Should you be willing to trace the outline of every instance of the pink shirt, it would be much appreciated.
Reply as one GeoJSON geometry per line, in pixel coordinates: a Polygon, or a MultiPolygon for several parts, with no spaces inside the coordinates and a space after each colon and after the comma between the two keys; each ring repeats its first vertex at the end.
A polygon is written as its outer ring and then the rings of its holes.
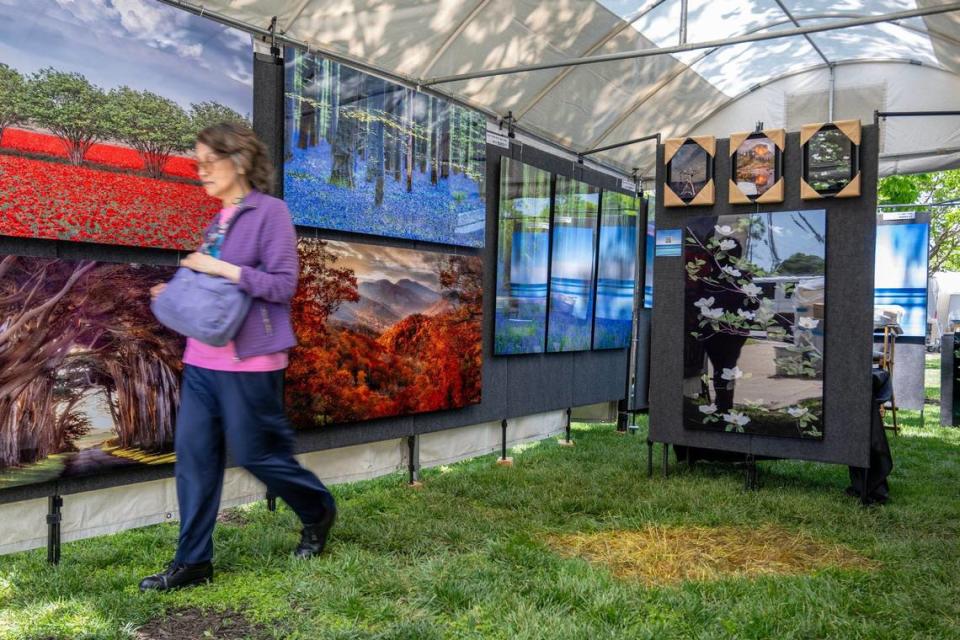
{"type": "MultiPolygon", "coordinates": [[[[187,338],[186,347],[183,358],[183,363],[189,365],[213,370],[235,372],[265,372],[285,369],[288,365],[288,353],[284,351],[241,359],[237,357],[234,341],[230,341],[227,345],[220,347],[211,346],[192,338],[187,338]]],[[[237,211],[237,206],[222,209],[220,213],[220,225],[227,225],[237,211]]]]}

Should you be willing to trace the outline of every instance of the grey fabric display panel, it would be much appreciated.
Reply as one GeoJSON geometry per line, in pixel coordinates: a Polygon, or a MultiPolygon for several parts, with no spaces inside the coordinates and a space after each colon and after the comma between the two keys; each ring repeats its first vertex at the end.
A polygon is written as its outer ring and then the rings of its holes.
{"type": "Polygon", "coordinates": [[[941,341],[941,381],[940,422],[942,426],[958,426],[954,416],[954,396],[956,371],[955,342],[954,334],[943,334],[941,341]]]}
{"type": "MultiPolygon", "coordinates": [[[[685,270],[682,257],[655,257],[654,284],[656,293],[651,344],[650,436],[654,441],[755,455],[809,460],[864,467],[868,465],[872,390],[871,376],[874,243],[863,240],[875,238],[878,141],[876,126],[864,126],[861,147],[862,197],[847,199],[800,200],[801,149],[798,133],[788,133],[784,165],[786,188],[785,201],[774,205],[727,205],[730,168],[729,141],[717,139],[716,172],[716,205],[707,207],[664,208],[661,188],[657,190],[656,229],[681,229],[688,218],[741,213],[825,209],[827,218],[827,327],[824,378],[824,438],[819,441],[684,429],[682,410],[685,270]]],[[[658,152],[658,187],[663,186],[662,146],[658,152]]]]}
{"type": "Polygon", "coordinates": [[[632,364],[634,381],[628,410],[641,410],[649,408],[650,366],[652,315],[652,309],[641,308],[638,312],[636,327],[636,358],[632,364]]]}
{"type": "MultiPolygon", "coordinates": [[[[481,250],[334,232],[319,233],[316,229],[298,228],[298,235],[439,252],[481,256],[484,261],[483,389],[481,403],[463,409],[337,425],[298,433],[294,451],[301,453],[392,439],[583,405],[618,400],[625,397],[628,350],[591,351],[499,357],[493,356],[493,330],[496,253],[499,158],[505,153],[536,166],[608,189],[618,189],[619,181],[610,175],[587,169],[548,153],[515,144],[508,150],[487,146],[487,220],[485,248],[481,250]]],[[[161,264],[177,264],[178,252],[0,237],[0,252],[77,260],[88,259],[161,264]]],[[[108,474],[12,488],[0,492],[0,503],[51,495],[55,490],[63,495],[170,477],[173,471],[172,465],[154,467],[138,467],[113,471],[108,474]]],[[[272,108],[258,86],[256,91],[254,120],[258,135],[282,148],[282,128],[276,130],[260,110],[272,108]]],[[[277,86],[282,87],[282,76],[271,62],[258,59],[255,64],[256,83],[265,83],[264,74],[278,73],[277,86]]]]}
{"type": "Polygon", "coordinates": [[[253,129],[270,150],[270,157],[275,169],[274,194],[282,198],[283,181],[282,175],[284,140],[283,117],[284,64],[282,59],[262,54],[255,54],[253,67],[254,81],[253,100],[254,104],[253,129]],[[280,113],[280,117],[273,116],[280,113]]]}
{"type": "MultiPolygon", "coordinates": [[[[611,175],[591,170],[549,153],[514,143],[509,150],[487,145],[486,240],[484,249],[445,246],[422,242],[382,238],[298,227],[297,235],[482,257],[484,262],[483,383],[481,403],[461,409],[332,426],[298,433],[294,452],[301,453],[379,441],[584,405],[619,400],[625,397],[628,350],[591,351],[499,357],[493,356],[493,321],[495,310],[497,211],[501,155],[507,155],[552,172],[580,180],[605,189],[619,189],[619,180],[611,175]]],[[[80,260],[98,260],[176,265],[180,254],[175,251],[0,237],[0,253],[80,260]]],[[[271,150],[271,157],[277,168],[277,185],[280,192],[283,145],[283,66],[269,56],[257,55],[254,60],[254,129],[271,150]]],[[[10,488],[0,492],[0,503],[51,495],[55,492],[65,495],[173,476],[173,465],[125,468],[106,474],[10,488]]]]}
{"type": "MultiPolygon", "coordinates": [[[[897,343],[895,347],[893,374],[893,383],[895,400],[898,408],[919,411],[923,409],[925,397],[925,363],[926,349],[924,344],[904,343],[897,343]]],[[[875,346],[878,350],[882,348],[882,342],[876,342],[875,346]]]]}
{"type": "MultiPolygon", "coordinates": [[[[491,378],[507,379],[506,412],[510,417],[569,407],[621,399],[625,396],[628,350],[528,354],[493,357],[492,352],[493,322],[496,301],[494,297],[496,272],[497,205],[499,197],[500,157],[507,156],[544,170],[586,182],[607,189],[618,189],[619,183],[613,176],[590,170],[575,163],[524,145],[512,144],[510,150],[487,146],[487,208],[487,239],[485,251],[485,268],[491,284],[484,290],[489,293],[484,301],[485,321],[485,381],[491,378]]],[[[488,398],[484,388],[484,404],[488,398]]]]}

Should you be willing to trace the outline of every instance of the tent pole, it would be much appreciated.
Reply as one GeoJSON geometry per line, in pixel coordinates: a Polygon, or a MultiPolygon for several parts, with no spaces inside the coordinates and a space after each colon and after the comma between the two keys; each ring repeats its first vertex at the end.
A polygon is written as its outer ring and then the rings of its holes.
{"type": "Polygon", "coordinates": [[[836,65],[830,62],[828,66],[829,70],[829,85],[828,108],[828,121],[832,122],[834,119],[835,93],[836,83],[836,65]]]}
{"type": "Polygon", "coordinates": [[[688,6],[688,0],[681,0],[679,37],[679,45],[683,45],[687,43],[688,6]]]}
{"type": "Polygon", "coordinates": [[[875,123],[878,123],[881,118],[885,119],[889,117],[914,117],[937,116],[960,116],[960,110],[942,110],[940,111],[875,111],[875,123]]]}
{"type": "Polygon", "coordinates": [[[578,162],[582,163],[583,159],[585,156],[641,142],[652,140],[655,140],[659,146],[661,139],[661,133],[657,133],[622,142],[604,146],[578,153],[578,162]]]}

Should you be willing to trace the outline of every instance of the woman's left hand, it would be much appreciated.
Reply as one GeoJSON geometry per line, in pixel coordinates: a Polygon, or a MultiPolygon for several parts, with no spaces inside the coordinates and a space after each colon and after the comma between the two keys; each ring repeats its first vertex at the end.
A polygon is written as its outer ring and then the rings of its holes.
{"type": "Polygon", "coordinates": [[[190,254],[180,262],[180,266],[185,267],[197,272],[204,273],[225,278],[234,282],[239,282],[240,278],[240,267],[227,262],[199,252],[195,252],[190,254]]]}

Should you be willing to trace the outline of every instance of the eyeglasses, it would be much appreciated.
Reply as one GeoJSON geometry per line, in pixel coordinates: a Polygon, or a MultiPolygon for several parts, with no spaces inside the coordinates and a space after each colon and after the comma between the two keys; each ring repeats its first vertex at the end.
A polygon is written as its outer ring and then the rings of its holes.
{"type": "Polygon", "coordinates": [[[194,162],[194,166],[197,171],[202,170],[205,172],[209,172],[213,167],[216,163],[226,158],[226,156],[209,156],[214,159],[204,160],[199,160],[199,159],[194,162]]]}

